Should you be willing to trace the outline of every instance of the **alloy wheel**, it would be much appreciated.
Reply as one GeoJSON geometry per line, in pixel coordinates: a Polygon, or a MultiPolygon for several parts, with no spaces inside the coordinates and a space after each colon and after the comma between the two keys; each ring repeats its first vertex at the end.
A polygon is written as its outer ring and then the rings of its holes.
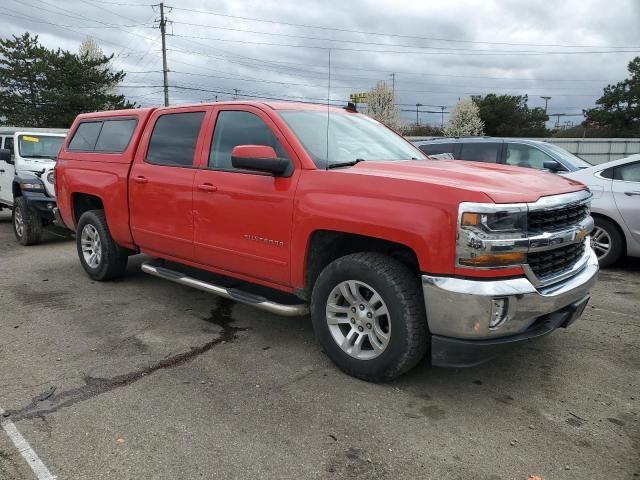
{"type": "Polygon", "coordinates": [[[99,234],[96,228],[90,224],[86,224],[81,233],[81,246],[84,259],[88,266],[92,268],[97,268],[100,264],[102,255],[101,242],[99,234]]]}
{"type": "Polygon", "coordinates": [[[591,246],[595,252],[599,260],[605,257],[610,251],[612,247],[612,241],[610,236],[607,231],[600,227],[595,226],[593,231],[591,235],[591,246]]]}
{"type": "Polygon", "coordinates": [[[363,282],[354,280],[348,280],[340,283],[333,288],[327,300],[326,307],[326,320],[333,339],[340,348],[350,356],[360,360],[369,360],[377,357],[384,352],[389,343],[391,332],[391,323],[388,308],[381,296],[369,285],[363,282]]]}

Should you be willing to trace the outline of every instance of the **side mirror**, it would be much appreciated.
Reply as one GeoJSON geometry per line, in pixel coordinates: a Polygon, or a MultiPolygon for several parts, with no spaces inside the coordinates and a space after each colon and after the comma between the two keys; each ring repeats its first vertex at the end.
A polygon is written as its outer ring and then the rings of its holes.
{"type": "Polygon", "coordinates": [[[278,158],[275,151],[272,147],[263,145],[239,145],[234,147],[231,153],[231,159],[233,168],[260,172],[269,173],[275,176],[283,175],[289,169],[290,163],[288,159],[278,158]]]}
{"type": "Polygon", "coordinates": [[[8,149],[0,149],[0,161],[4,161],[9,164],[13,164],[14,163],[11,157],[11,151],[8,149]]]}
{"type": "Polygon", "coordinates": [[[566,171],[565,167],[555,160],[547,160],[543,162],[543,168],[552,172],[562,171],[566,171]]]}

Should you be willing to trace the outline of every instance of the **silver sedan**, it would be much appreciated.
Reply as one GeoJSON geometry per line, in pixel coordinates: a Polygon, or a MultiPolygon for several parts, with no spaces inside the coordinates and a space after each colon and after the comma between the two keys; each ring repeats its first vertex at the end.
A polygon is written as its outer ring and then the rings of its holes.
{"type": "Polygon", "coordinates": [[[598,257],[601,266],[606,267],[614,265],[625,255],[640,257],[640,155],[634,155],[629,157],[609,162],[566,174],[566,176],[579,181],[589,186],[593,193],[592,212],[595,222],[595,227],[591,237],[591,244],[598,257]]]}

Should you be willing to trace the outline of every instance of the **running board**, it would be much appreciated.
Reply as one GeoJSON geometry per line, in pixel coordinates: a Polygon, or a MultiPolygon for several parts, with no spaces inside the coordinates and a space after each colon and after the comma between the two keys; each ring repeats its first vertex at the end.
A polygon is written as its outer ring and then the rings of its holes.
{"type": "Polygon", "coordinates": [[[144,262],[141,267],[142,271],[148,274],[219,296],[264,310],[268,312],[283,316],[303,316],[309,314],[309,309],[307,304],[293,304],[289,305],[275,302],[259,295],[233,288],[224,287],[191,277],[180,271],[172,270],[162,266],[154,265],[150,262],[144,262]]]}

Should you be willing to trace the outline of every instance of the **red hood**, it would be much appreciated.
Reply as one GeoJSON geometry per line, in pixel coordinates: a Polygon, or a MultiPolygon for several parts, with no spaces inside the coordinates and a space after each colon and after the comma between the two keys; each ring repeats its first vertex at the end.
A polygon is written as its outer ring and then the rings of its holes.
{"type": "Polygon", "coordinates": [[[489,197],[496,203],[536,202],[540,197],[577,191],[587,188],[581,183],[562,176],[537,170],[511,166],[477,162],[440,160],[427,160],[425,161],[368,161],[362,162],[348,169],[349,173],[382,176],[453,187],[459,189],[483,193],[489,197]]]}

